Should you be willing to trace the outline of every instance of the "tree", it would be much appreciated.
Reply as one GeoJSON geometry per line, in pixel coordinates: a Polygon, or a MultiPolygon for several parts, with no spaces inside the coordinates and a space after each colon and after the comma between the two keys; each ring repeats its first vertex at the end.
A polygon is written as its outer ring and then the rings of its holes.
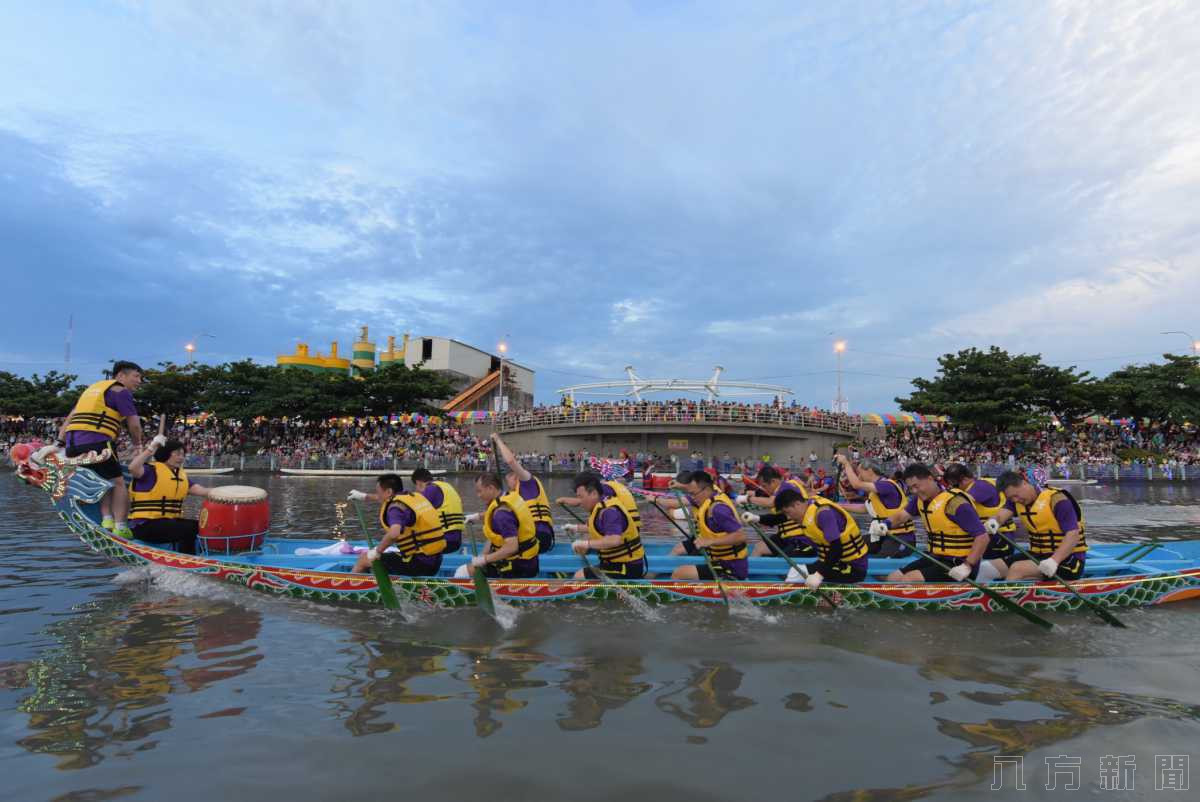
{"type": "Polygon", "coordinates": [[[1178,424],[1200,421],[1200,357],[1165,354],[1163,364],[1131,365],[1114,372],[1096,386],[1097,405],[1100,412],[1112,417],[1148,418],[1152,420],[1178,424]]]}
{"type": "Polygon", "coordinates": [[[955,423],[1004,430],[1026,427],[1052,414],[1069,422],[1082,417],[1094,410],[1094,381],[1088,372],[1076,373],[1075,367],[1061,368],[1044,364],[1039,355],[1012,355],[993,345],[987,352],[972,348],[939,357],[939,375],[933,379],[915,378],[912,383],[917,390],[909,396],[895,399],[902,409],[923,414],[948,415],[955,423]]]}
{"type": "Polygon", "coordinates": [[[274,406],[278,402],[273,391],[274,374],[281,372],[277,368],[258,365],[248,359],[216,366],[203,365],[196,367],[202,389],[199,395],[199,407],[219,418],[247,422],[258,416],[277,417],[283,413],[274,406]]]}
{"type": "Polygon", "coordinates": [[[70,374],[62,374],[52,371],[43,376],[35,374],[29,380],[6,372],[0,372],[0,413],[9,415],[30,416],[63,416],[68,414],[84,388],[73,385],[77,377],[70,374]]]}
{"type": "Polygon", "coordinates": [[[181,366],[170,362],[164,362],[156,369],[149,369],[144,372],[144,382],[137,392],[138,410],[146,417],[162,414],[170,416],[185,416],[198,411],[198,403],[204,389],[204,378],[202,373],[207,366],[198,366],[191,364],[181,366]]]}
{"type": "Polygon", "coordinates": [[[366,376],[362,382],[365,413],[380,415],[404,411],[435,411],[431,407],[432,400],[449,398],[456,394],[452,384],[438,373],[421,368],[411,368],[403,364],[391,364],[377,369],[366,376]]]}

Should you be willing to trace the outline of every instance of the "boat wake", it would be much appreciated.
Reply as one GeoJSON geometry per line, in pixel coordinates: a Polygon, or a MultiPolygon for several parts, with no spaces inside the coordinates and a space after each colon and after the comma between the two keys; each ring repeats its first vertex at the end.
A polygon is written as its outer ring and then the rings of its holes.
{"type": "Polygon", "coordinates": [[[730,615],[759,623],[776,624],[780,622],[781,618],[778,614],[769,613],[763,608],[754,604],[750,599],[735,591],[728,594],[730,615]]]}

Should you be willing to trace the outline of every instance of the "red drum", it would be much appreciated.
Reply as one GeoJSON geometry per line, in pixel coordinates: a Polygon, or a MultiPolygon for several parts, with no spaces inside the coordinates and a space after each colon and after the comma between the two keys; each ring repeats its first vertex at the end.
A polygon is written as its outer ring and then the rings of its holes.
{"type": "Polygon", "coordinates": [[[204,553],[221,554],[233,554],[261,549],[269,527],[270,510],[266,491],[260,488],[247,486],[221,486],[213,488],[203,502],[199,518],[199,544],[204,553]]]}

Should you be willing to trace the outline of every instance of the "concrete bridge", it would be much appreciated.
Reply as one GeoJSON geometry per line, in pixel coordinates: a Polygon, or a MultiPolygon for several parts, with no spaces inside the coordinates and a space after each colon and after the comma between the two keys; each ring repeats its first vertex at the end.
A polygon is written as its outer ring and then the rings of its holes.
{"type": "Polygon", "coordinates": [[[687,456],[691,451],[700,451],[709,458],[727,453],[734,459],[759,458],[768,453],[775,462],[806,464],[810,453],[815,452],[822,462],[831,459],[835,445],[867,435],[858,419],[784,407],[758,409],[733,405],[699,405],[689,408],[666,405],[608,405],[567,408],[551,407],[506,413],[497,420],[497,429],[515,451],[548,454],[586,451],[599,456],[617,455],[621,451],[687,456]]]}

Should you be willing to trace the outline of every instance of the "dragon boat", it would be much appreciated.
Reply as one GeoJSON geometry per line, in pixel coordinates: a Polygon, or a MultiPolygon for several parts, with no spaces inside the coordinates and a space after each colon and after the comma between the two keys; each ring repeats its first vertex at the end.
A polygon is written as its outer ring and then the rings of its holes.
{"type": "MultiPolygon", "coordinates": [[[[99,526],[99,502],[111,485],[85,467],[50,458],[42,467],[18,466],[21,479],[48,492],[55,510],[86,546],[116,561],[135,566],[147,565],[232,582],[261,592],[325,602],[382,604],[379,589],[372,574],[351,574],[355,542],[264,537],[259,548],[242,553],[189,555],[119,536],[99,526]]],[[[1200,541],[1171,541],[1138,546],[1105,544],[1092,547],[1084,576],[1070,584],[1083,597],[1105,607],[1150,606],[1200,597],[1200,541]]],[[[572,578],[582,559],[563,544],[541,558],[542,576],[533,579],[489,580],[493,595],[509,603],[524,604],[559,601],[612,600],[625,593],[651,603],[721,602],[724,594],[716,582],[661,579],[627,580],[579,580],[572,578]]],[[[876,580],[908,560],[871,558],[869,580],[852,586],[827,583],[820,589],[842,607],[853,609],[1000,611],[1002,606],[968,583],[889,583],[876,580]]],[[[729,594],[757,605],[820,606],[822,597],[802,585],[783,582],[788,567],[782,558],[751,558],[749,580],[722,583],[729,594]]],[[[476,604],[472,580],[453,578],[454,570],[470,558],[467,553],[445,555],[440,576],[423,578],[393,577],[393,585],[401,601],[444,606],[464,606],[476,604]]],[[[1077,610],[1084,602],[1056,582],[1002,582],[991,583],[988,588],[1031,610],[1077,610]]],[[[651,573],[668,576],[675,565],[702,562],[703,557],[669,556],[672,539],[645,539],[651,573]]]]}

